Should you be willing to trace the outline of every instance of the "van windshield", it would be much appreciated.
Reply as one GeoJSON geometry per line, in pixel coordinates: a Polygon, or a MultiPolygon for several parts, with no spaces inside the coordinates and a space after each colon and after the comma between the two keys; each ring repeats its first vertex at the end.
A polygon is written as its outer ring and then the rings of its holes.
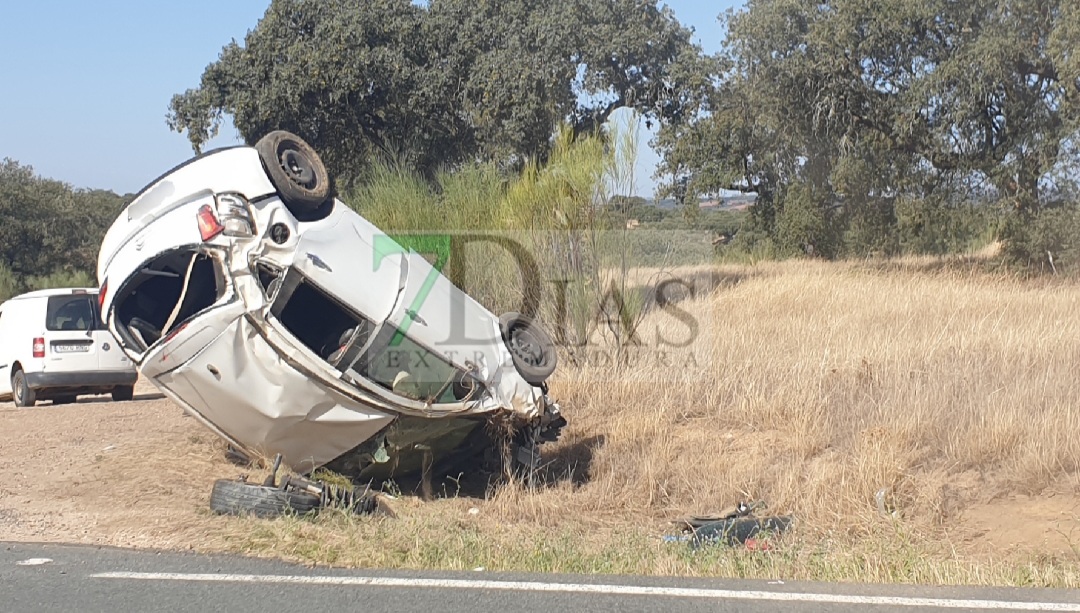
{"type": "Polygon", "coordinates": [[[50,331],[84,331],[105,329],[91,294],[74,294],[70,295],[52,296],[48,298],[46,310],[46,329],[50,331]]]}

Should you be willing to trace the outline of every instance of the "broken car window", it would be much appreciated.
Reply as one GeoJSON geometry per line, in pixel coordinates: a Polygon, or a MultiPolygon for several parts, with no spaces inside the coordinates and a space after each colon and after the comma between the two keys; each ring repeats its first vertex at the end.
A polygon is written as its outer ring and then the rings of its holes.
{"type": "Polygon", "coordinates": [[[367,379],[403,397],[433,404],[458,402],[476,397],[480,386],[473,378],[438,354],[420,345],[391,326],[385,325],[374,339],[375,327],[373,322],[346,307],[295,269],[288,269],[270,311],[290,333],[306,347],[346,375],[344,379],[355,385],[355,378],[367,379]]]}
{"type": "Polygon", "coordinates": [[[473,390],[472,379],[465,372],[434,352],[425,348],[397,330],[391,328],[388,335],[392,340],[383,346],[373,348],[364,362],[366,377],[401,396],[433,404],[458,402],[469,398],[473,390]]]}
{"type": "Polygon", "coordinates": [[[350,354],[357,352],[366,344],[373,327],[372,322],[346,308],[293,268],[286,275],[272,308],[271,312],[293,336],[321,358],[336,366],[346,361],[350,354]]]}
{"type": "Polygon", "coordinates": [[[126,342],[144,351],[155,342],[188,320],[212,306],[225,295],[228,286],[217,259],[209,253],[195,249],[181,249],[161,256],[142,268],[118,296],[116,309],[117,329],[126,342]]]}

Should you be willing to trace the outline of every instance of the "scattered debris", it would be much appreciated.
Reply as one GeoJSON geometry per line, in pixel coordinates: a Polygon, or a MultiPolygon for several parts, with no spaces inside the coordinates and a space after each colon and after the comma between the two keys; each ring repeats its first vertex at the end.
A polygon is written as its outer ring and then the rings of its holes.
{"type": "Polygon", "coordinates": [[[694,549],[707,544],[720,543],[731,545],[742,545],[751,551],[765,551],[773,549],[767,537],[786,531],[792,523],[792,516],[753,517],[754,511],[765,507],[763,502],[758,501],[750,504],[743,502],[718,514],[692,517],[675,522],[682,527],[682,536],[665,537],[665,541],[687,541],[694,549]]]}
{"type": "Polygon", "coordinates": [[[887,500],[888,492],[886,488],[881,488],[875,494],[875,501],[879,514],[896,519],[900,519],[900,512],[887,500]]]}
{"type": "Polygon", "coordinates": [[[473,507],[468,510],[468,514],[471,515],[479,515],[480,511],[478,507],[473,507]]]}

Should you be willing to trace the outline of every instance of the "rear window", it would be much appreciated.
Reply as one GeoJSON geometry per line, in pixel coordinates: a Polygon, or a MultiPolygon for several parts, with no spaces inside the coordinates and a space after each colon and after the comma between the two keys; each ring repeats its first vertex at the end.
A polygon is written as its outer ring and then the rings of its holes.
{"type": "Polygon", "coordinates": [[[104,329],[104,325],[101,321],[93,297],[89,294],[78,294],[80,295],[57,296],[49,297],[47,302],[46,329],[50,331],[83,331],[104,329]]]}

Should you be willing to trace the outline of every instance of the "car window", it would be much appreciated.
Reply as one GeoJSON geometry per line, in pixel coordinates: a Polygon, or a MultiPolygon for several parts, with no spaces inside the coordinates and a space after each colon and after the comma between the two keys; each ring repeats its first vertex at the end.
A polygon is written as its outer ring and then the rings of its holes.
{"type": "Polygon", "coordinates": [[[374,325],[371,321],[343,305],[322,289],[294,269],[290,270],[281,283],[271,310],[272,315],[301,343],[320,357],[335,366],[350,363],[365,345],[374,325]]]}
{"type": "Polygon", "coordinates": [[[79,331],[98,330],[104,327],[100,320],[92,298],[89,294],[77,294],[79,295],[52,296],[48,298],[46,314],[46,329],[50,331],[79,331]]]}
{"type": "Polygon", "coordinates": [[[469,393],[472,387],[469,383],[471,379],[462,369],[455,366],[435,352],[424,347],[399,331],[390,329],[391,342],[378,346],[373,346],[363,363],[365,372],[360,374],[401,396],[433,404],[458,402],[474,395],[469,393]]]}
{"type": "Polygon", "coordinates": [[[355,385],[356,377],[367,379],[403,397],[434,404],[458,402],[476,397],[481,384],[436,352],[431,351],[391,326],[385,325],[376,332],[377,326],[370,320],[342,304],[298,271],[290,268],[282,280],[271,310],[272,316],[302,344],[345,375],[343,379],[355,385]]]}

